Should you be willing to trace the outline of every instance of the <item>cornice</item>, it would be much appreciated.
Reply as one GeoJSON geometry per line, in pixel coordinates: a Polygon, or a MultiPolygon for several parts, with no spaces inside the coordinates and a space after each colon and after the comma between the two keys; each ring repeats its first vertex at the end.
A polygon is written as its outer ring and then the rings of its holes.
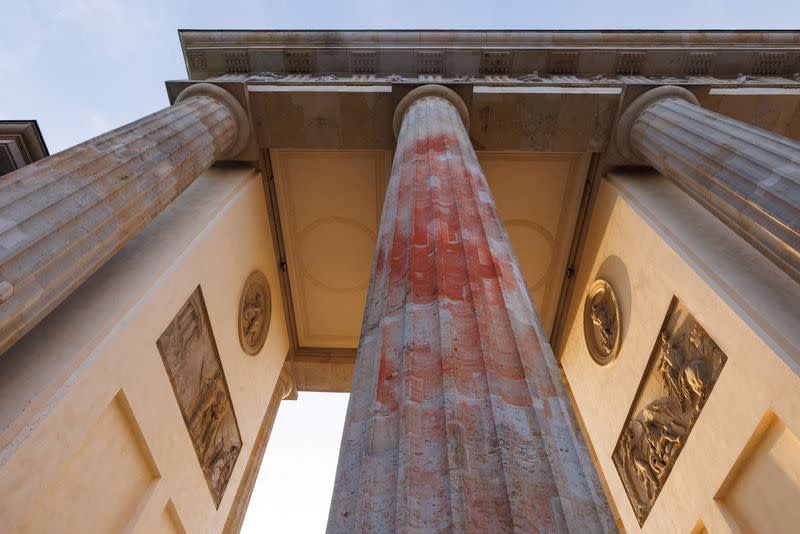
{"type": "Polygon", "coordinates": [[[36,120],[5,120],[0,122],[0,175],[16,170],[50,155],[36,120]]]}
{"type": "Polygon", "coordinates": [[[385,76],[440,76],[444,77],[529,76],[617,77],[622,76],[709,76],[723,79],[744,76],[781,76],[790,78],[800,71],[800,31],[700,31],[696,32],[640,31],[310,31],[251,31],[181,30],[179,34],[189,77],[196,80],[231,74],[270,73],[274,75],[385,76]]]}
{"type": "Polygon", "coordinates": [[[800,32],[788,30],[740,31],[716,30],[690,31],[649,30],[633,31],[599,30],[428,30],[201,30],[183,29],[178,31],[183,46],[262,47],[311,46],[326,48],[367,46],[384,48],[397,46],[461,48],[488,47],[536,48],[567,47],[612,48],[627,46],[651,48],[704,46],[719,48],[776,47],[800,47],[800,32]]]}

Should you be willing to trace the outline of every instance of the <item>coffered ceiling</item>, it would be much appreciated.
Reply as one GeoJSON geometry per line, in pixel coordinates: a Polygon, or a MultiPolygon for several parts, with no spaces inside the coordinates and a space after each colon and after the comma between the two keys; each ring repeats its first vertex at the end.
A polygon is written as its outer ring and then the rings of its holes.
{"type": "MultiPolygon", "coordinates": [[[[271,150],[271,155],[298,346],[307,349],[353,349],[357,347],[376,237],[384,195],[390,172],[392,152],[381,150],[271,150]]],[[[547,332],[551,331],[589,162],[589,155],[572,153],[525,153],[481,152],[479,157],[547,332]]]]}
{"type": "Polygon", "coordinates": [[[271,154],[289,277],[298,344],[302,347],[353,348],[358,346],[359,330],[383,200],[391,164],[391,152],[381,151],[273,150],[271,154]]]}

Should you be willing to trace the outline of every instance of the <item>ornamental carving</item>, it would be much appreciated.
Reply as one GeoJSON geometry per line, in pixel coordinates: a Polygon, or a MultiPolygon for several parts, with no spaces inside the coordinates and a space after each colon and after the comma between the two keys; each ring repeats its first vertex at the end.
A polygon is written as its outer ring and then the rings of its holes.
{"type": "Polygon", "coordinates": [[[605,365],[612,361],[619,353],[621,342],[621,321],[620,312],[616,296],[612,286],[605,280],[597,279],[592,285],[587,296],[584,308],[584,335],[587,348],[592,358],[600,365],[605,365]]]}
{"type": "Polygon", "coordinates": [[[218,508],[242,446],[242,442],[232,403],[201,291],[199,285],[159,338],[157,345],[206,481],[215,503],[218,508]]]}
{"type": "Polygon", "coordinates": [[[677,299],[674,297],[630,411],[612,456],[613,460],[640,526],[644,524],[725,364],[727,357],[708,334],[677,299]]]}
{"type": "Polygon", "coordinates": [[[187,56],[189,65],[191,71],[196,72],[204,72],[208,70],[207,60],[204,54],[200,53],[189,53],[187,56]]]}
{"type": "Polygon", "coordinates": [[[245,283],[241,294],[239,308],[239,338],[242,349],[249,355],[255,355],[259,353],[265,343],[271,319],[271,296],[269,286],[265,275],[259,271],[254,271],[248,277],[245,283]]]}

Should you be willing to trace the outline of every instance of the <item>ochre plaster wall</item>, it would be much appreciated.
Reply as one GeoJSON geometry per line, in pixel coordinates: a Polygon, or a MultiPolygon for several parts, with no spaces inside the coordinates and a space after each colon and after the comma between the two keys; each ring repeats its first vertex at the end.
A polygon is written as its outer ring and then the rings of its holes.
{"type": "Polygon", "coordinates": [[[800,332],[800,288],[725,226],[658,174],[615,175],[601,183],[567,321],[566,340],[561,348],[562,364],[596,456],[627,532],[696,532],[785,531],[797,515],[784,504],[800,498],[800,332]],[[643,527],[639,527],[612,460],[612,454],[673,296],[677,296],[729,358],[643,527]],[[584,340],[582,318],[587,288],[597,277],[606,278],[616,289],[622,316],[622,345],[618,358],[603,368],[590,359],[584,340]]]}
{"type": "Polygon", "coordinates": [[[221,532],[288,349],[281,294],[261,179],[252,169],[211,169],[198,179],[182,196],[43,322],[0,359],[0,532],[98,532],[128,530],[134,532],[221,532]],[[218,510],[216,509],[156,345],[158,338],[199,283],[202,291],[244,444],[218,510]],[[249,272],[262,269],[271,284],[273,314],[266,344],[257,357],[247,356],[239,346],[237,320],[240,292],[249,272]]]}

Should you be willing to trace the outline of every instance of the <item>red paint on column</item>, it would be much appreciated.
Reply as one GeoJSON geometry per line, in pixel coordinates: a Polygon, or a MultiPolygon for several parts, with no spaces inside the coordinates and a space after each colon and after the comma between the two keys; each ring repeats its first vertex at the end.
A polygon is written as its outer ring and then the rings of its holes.
{"type": "Polygon", "coordinates": [[[560,375],[483,175],[456,108],[445,99],[434,97],[417,100],[408,110],[403,121],[383,213],[337,476],[328,528],[331,533],[374,532],[470,532],[483,533],[551,531],[614,532],[615,525],[574,419],[560,375]]]}

